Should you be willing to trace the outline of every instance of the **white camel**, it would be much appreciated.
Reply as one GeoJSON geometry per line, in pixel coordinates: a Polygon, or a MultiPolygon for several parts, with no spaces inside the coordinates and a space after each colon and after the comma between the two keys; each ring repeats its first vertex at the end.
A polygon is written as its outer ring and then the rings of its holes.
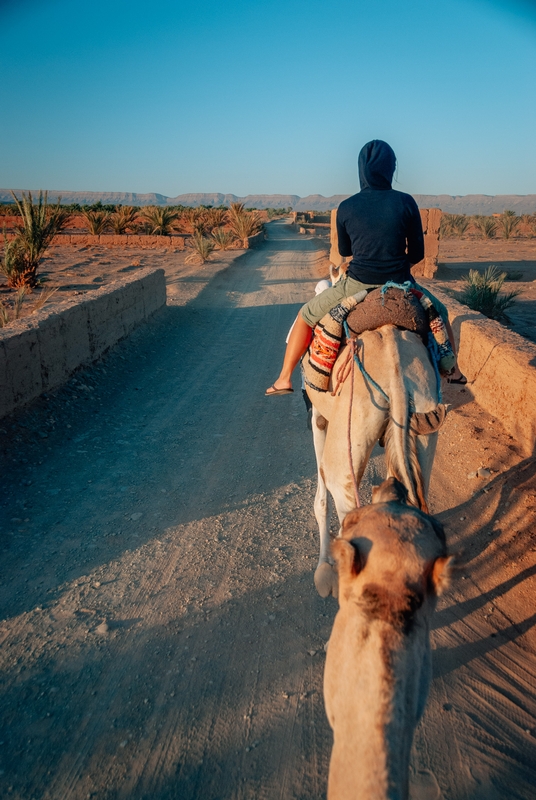
{"type": "MultiPolygon", "coordinates": [[[[359,484],[375,444],[382,438],[385,445],[386,474],[397,478],[407,487],[410,503],[427,512],[426,496],[436,445],[437,431],[445,415],[445,408],[438,404],[438,391],[436,375],[426,348],[417,334],[386,325],[378,329],[361,333],[357,342],[360,357],[366,376],[356,367],[335,393],[307,389],[313,408],[312,426],[318,473],[318,482],[314,508],[320,534],[320,554],[315,576],[315,585],[320,595],[336,594],[337,578],[330,555],[329,521],[331,514],[329,494],[333,498],[340,523],[357,506],[353,478],[359,484]],[[350,465],[350,451],[354,475],[350,465]]],[[[348,345],[343,345],[332,373],[332,382],[348,362],[348,345]]]]}
{"type": "Polygon", "coordinates": [[[372,504],[349,513],[343,524],[341,536],[332,544],[339,571],[339,610],[336,616],[327,652],[324,680],[324,696],[327,715],[334,734],[328,781],[328,800],[407,800],[409,761],[415,727],[425,707],[431,677],[430,624],[436,598],[448,583],[452,557],[448,556],[442,526],[431,517],[405,503],[406,490],[396,479],[390,478],[374,491],[372,504]]]}

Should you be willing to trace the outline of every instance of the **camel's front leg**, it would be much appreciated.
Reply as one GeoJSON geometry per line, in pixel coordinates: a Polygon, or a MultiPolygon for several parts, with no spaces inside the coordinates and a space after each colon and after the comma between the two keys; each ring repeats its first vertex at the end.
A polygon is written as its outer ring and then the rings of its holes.
{"type": "Polygon", "coordinates": [[[317,487],[314,504],[314,512],[318,524],[320,537],[320,548],[319,559],[314,578],[316,588],[321,597],[326,597],[331,593],[336,594],[336,575],[333,569],[330,548],[329,524],[331,515],[331,503],[321,467],[322,459],[326,438],[328,423],[313,405],[312,425],[314,446],[317,465],[317,487]]]}

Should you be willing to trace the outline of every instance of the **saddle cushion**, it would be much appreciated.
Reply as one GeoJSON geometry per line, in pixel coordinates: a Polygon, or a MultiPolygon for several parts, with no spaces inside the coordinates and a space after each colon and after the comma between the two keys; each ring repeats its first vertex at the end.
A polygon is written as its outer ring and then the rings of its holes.
{"type": "Polygon", "coordinates": [[[367,297],[348,314],[347,321],[348,327],[352,335],[357,336],[367,330],[374,330],[386,324],[391,324],[400,328],[415,332],[422,337],[426,336],[430,328],[427,315],[418,298],[411,292],[406,293],[402,290],[395,288],[387,288],[382,297],[380,289],[375,289],[368,293],[367,297]]]}

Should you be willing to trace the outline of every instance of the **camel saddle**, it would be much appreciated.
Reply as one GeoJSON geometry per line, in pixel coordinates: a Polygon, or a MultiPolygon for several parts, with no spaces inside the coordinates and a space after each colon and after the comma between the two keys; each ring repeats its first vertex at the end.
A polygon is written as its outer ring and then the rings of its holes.
{"type": "Polygon", "coordinates": [[[419,300],[412,291],[406,292],[397,288],[387,288],[382,295],[380,288],[371,290],[363,301],[350,311],[346,319],[351,338],[355,338],[367,330],[373,330],[389,323],[400,328],[415,332],[424,339],[430,329],[427,314],[419,300]]]}

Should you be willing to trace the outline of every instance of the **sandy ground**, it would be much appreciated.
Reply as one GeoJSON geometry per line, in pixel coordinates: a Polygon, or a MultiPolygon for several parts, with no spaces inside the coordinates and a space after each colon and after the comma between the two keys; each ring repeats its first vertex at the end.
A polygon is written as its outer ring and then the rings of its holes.
{"type": "MultiPolygon", "coordinates": [[[[191,250],[127,248],[123,249],[100,246],[71,247],[55,246],[46,251],[37,276],[44,281],[41,286],[25,296],[22,307],[21,317],[29,316],[42,290],[57,289],[46,303],[47,309],[95,290],[114,281],[125,277],[147,267],[164,268],[166,275],[169,295],[173,298],[180,294],[181,302],[186,302],[194,297],[215,272],[227,266],[246,250],[215,251],[208,262],[202,265],[186,262],[191,250]]],[[[0,299],[8,308],[13,306],[14,292],[7,287],[4,277],[0,275],[0,299]]]]}
{"type": "Polygon", "coordinates": [[[516,300],[516,304],[508,313],[511,319],[510,329],[536,342],[536,239],[526,239],[522,238],[506,240],[502,239],[485,240],[468,237],[464,239],[449,238],[441,240],[438,261],[440,266],[434,282],[447,290],[452,292],[454,296],[463,289],[462,275],[467,274],[472,268],[483,272],[489,265],[495,265],[503,271],[523,273],[522,279],[504,282],[504,292],[520,289],[522,293],[516,300]]]}
{"type": "MultiPolygon", "coordinates": [[[[270,225],[268,242],[231,263],[209,263],[203,273],[176,273],[168,307],[92,367],[77,374],[64,388],[0,423],[2,450],[0,630],[2,670],[0,761],[0,796],[22,800],[106,799],[163,800],[259,800],[324,798],[331,742],[322,699],[324,652],[337,602],[317,597],[312,579],[319,543],[312,508],[315,483],[314,454],[300,395],[266,399],[262,393],[276,373],[289,326],[324,268],[325,250],[279,221],[270,225]]],[[[412,759],[412,800],[487,800],[533,798],[536,783],[535,576],[536,464],[520,457],[514,441],[471,400],[470,390],[450,387],[444,394],[453,407],[440,434],[431,492],[432,509],[446,525],[450,547],[461,554],[463,564],[450,592],[441,600],[433,634],[435,676],[426,714],[417,732],[412,759]],[[485,479],[467,477],[482,465],[491,471],[485,479]]],[[[381,452],[373,457],[362,491],[365,500],[382,475],[381,452]]],[[[147,263],[161,264],[162,256],[146,251],[147,263]]]]}

